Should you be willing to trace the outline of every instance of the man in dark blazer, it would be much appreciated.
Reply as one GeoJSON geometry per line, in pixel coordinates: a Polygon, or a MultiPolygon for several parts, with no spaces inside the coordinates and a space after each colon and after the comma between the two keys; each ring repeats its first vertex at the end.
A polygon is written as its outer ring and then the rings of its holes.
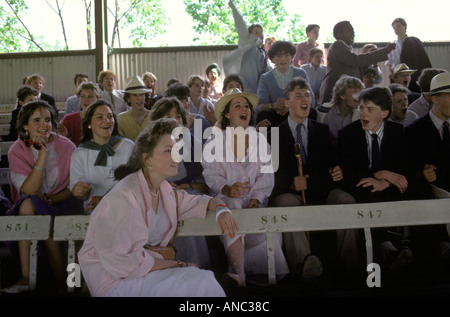
{"type": "Polygon", "coordinates": [[[320,90],[320,95],[317,104],[318,105],[331,101],[333,88],[338,79],[344,74],[350,76],[362,79],[362,74],[360,72],[360,67],[371,65],[388,59],[388,53],[392,51],[395,47],[395,44],[391,43],[385,47],[365,54],[358,54],[353,52],[352,46],[355,34],[352,26],[349,21],[341,21],[334,26],[333,33],[336,40],[329,48],[327,55],[327,72],[322,82],[320,90]]]}
{"type": "MultiPolygon", "coordinates": [[[[403,147],[404,143],[403,125],[395,122],[387,121],[392,111],[392,95],[389,89],[385,87],[375,87],[362,90],[359,98],[360,120],[354,122],[341,129],[338,134],[338,161],[342,168],[344,176],[342,189],[352,195],[356,203],[391,201],[406,199],[406,194],[408,187],[408,183],[403,167],[405,163],[403,147]]],[[[373,236],[375,256],[382,265],[386,265],[392,273],[397,273],[406,265],[410,264],[412,260],[412,251],[401,244],[402,228],[396,230],[382,228],[371,230],[373,236]]]]}
{"type": "Polygon", "coordinates": [[[433,67],[422,42],[417,37],[409,36],[407,34],[407,24],[404,18],[395,18],[391,24],[397,37],[394,43],[398,43],[396,49],[390,54],[386,63],[387,68],[391,73],[397,64],[403,63],[416,70],[416,72],[411,75],[411,80],[407,88],[416,93],[421,93],[421,90],[417,83],[417,81],[423,69],[429,68],[433,67]]]}
{"type": "Polygon", "coordinates": [[[59,118],[59,114],[58,110],[56,106],[55,98],[53,96],[43,93],[42,90],[44,86],[45,82],[44,78],[39,74],[33,74],[29,76],[28,76],[26,81],[26,85],[30,86],[37,90],[39,94],[38,99],[46,101],[53,109],[55,113],[56,119],[57,121],[59,118]]]}
{"type": "MultiPolygon", "coordinates": [[[[441,73],[433,77],[430,86],[430,92],[425,93],[431,96],[432,109],[428,113],[411,124],[405,129],[406,137],[407,161],[410,175],[413,180],[427,184],[432,189],[431,198],[450,198],[450,146],[448,126],[450,122],[450,73],[441,73]]],[[[445,225],[433,225],[431,226],[417,226],[412,233],[412,239],[417,249],[427,255],[434,256],[438,252],[449,265],[450,263],[450,245],[448,233],[445,225]],[[434,251],[434,254],[429,254],[429,251],[434,251]]],[[[422,194],[418,191],[415,191],[417,195],[422,194]]]]}
{"type": "MultiPolygon", "coordinates": [[[[333,181],[338,181],[343,177],[340,168],[335,166],[331,145],[329,130],[327,126],[312,119],[308,118],[311,107],[311,98],[310,87],[307,81],[299,77],[295,77],[287,84],[285,91],[286,105],[289,109],[288,118],[278,126],[271,129],[269,139],[273,144],[272,135],[277,128],[280,137],[275,141],[279,141],[279,167],[275,174],[275,185],[270,200],[270,205],[279,207],[294,206],[318,204],[325,204],[329,193],[333,186],[333,181]],[[303,175],[299,176],[299,165],[295,153],[294,146],[297,142],[302,149],[303,175]],[[306,199],[303,200],[302,191],[306,199]]],[[[326,239],[323,233],[310,233],[311,245],[305,232],[283,233],[284,244],[286,249],[286,257],[293,276],[300,275],[305,280],[320,276],[323,269],[320,259],[316,256],[311,254],[312,245],[316,242],[320,245],[326,244],[330,245],[330,240],[326,239]]]]}

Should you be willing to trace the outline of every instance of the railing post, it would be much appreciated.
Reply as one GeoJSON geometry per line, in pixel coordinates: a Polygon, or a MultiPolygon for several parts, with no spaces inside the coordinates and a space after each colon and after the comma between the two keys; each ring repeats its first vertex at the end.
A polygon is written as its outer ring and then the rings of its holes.
{"type": "Polygon", "coordinates": [[[365,239],[366,251],[367,266],[372,263],[373,263],[373,248],[371,232],[371,228],[367,228],[367,226],[364,230],[365,239]]]}
{"type": "Polygon", "coordinates": [[[267,254],[268,272],[269,284],[272,285],[276,284],[276,273],[275,260],[273,242],[273,232],[267,231],[266,234],[267,254]]]}

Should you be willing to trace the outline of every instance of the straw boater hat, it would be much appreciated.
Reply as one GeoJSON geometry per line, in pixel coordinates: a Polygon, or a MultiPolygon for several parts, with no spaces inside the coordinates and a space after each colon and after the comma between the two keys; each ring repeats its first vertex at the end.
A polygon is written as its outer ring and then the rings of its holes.
{"type": "Polygon", "coordinates": [[[392,74],[388,77],[390,77],[390,79],[394,79],[397,75],[401,73],[402,74],[412,74],[417,70],[409,69],[409,68],[405,63],[401,63],[396,66],[395,67],[392,74]]]}
{"type": "Polygon", "coordinates": [[[215,106],[215,116],[217,121],[220,122],[222,118],[222,114],[225,108],[228,103],[229,102],[235,98],[241,96],[247,98],[252,105],[254,110],[255,110],[259,100],[258,96],[254,94],[241,92],[238,88],[232,88],[225,93],[223,97],[220,98],[217,102],[215,106]]]}
{"type": "Polygon", "coordinates": [[[133,77],[128,77],[126,80],[126,89],[122,92],[133,94],[143,94],[152,92],[152,90],[146,88],[144,83],[141,77],[139,76],[131,76],[133,77]]]}
{"type": "Polygon", "coordinates": [[[428,92],[424,92],[425,95],[432,95],[440,93],[450,93],[450,73],[445,72],[447,73],[441,73],[433,77],[430,84],[430,91],[428,92]]]}

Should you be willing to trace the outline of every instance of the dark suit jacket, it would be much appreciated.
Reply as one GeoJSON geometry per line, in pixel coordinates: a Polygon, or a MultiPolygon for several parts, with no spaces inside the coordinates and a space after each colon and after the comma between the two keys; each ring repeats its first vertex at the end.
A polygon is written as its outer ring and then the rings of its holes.
{"type": "Polygon", "coordinates": [[[418,38],[414,37],[407,37],[404,42],[402,50],[400,57],[400,61],[406,64],[411,69],[416,69],[416,72],[411,75],[411,81],[409,87],[409,89],[417,93],[421,93],[420,87],[418,86],[416,82],[421,72],[425,68],[431,68],[432,65],[422,43],[418,38]]]}
{"type": "MultiPolygon", "coordinates": [[[[270,131],[270,127],[279,125],[288,118],[289,114],[284,115],[282,116],[278,114],[274,110],[271,110],[267,111],[259,112],[256,119],[256,124],[266,119],[270,121],[271,125],[270,124],[269,129],[270,131]]],[[[314,108],[311,108],[310,111],[308,118],[316,120],[317,118],[317,112],[314,108]]]]}
{"type": "MultiPolygon", "coordinates": [[[[338,161],[343,171],[344,179],[342,183],[344,185],[343,189],[350,193],[358,202],[390,200],[400,199],[400,192],[395,188],[385,190],[385,193],[369,194],[370,190],[365,190],[361,188],[357,188],[356,185],[361,179],[374,176],[369,168],[369,160],[367,142],[363,128],[360,119],[348,125],[340,130],[338,134],[338,161]]],[[[381,160],[381,169],[405,175],[405,171],[403,167],[405,163],[403,147],[404,143],[404,133],[402,124],[389,121],[385,121],[384,133],[380,148],[381,160]]]]}
{"type": "Polygon", "coordinates": [[[423,180],[422,171],[425,164],[433,164],[436,168],[437,179],[433,184],[450,192],[450,159],[446,156],[442,139],[439,132],[436,128],[431,120],[429,113],[426,114],[426,115],[418,119],[405,128],[407,157],[408,171],[412,178],[418,180],[423,180]]]}
{"type": "Polygon", "coordinates": [[[57,119],[59,118],[59,114],[58,110],[56,106],[55,99],[53,96],[46,94],[42,92],[41,91],[40,98],[42,100],[47,101],[48,104],[53,108],[55,112],[56,118],[57,119]]]}
{"type": "Polygon", "coordinates": [[[10,124],[10,131],[8,135],[3,137],[3,141],[16,141],[18,138],[18,133],[16,128],[17,118],[18,120],[18,115],[20,111],[21,107],[19,106],[17,106],[14,110],[13,108],[10,124]]]}
{"type": "MultiPolygon", "coordinates": [[[[335,166],[335,157],[332,151],[329,131],[328,126],[308,118],[308,146],[307,150],[308,156],[307,164],[303,168],[304,175],[309,174],[308,183],[308,188],[306,191],[306,201],[308,205],[315,204],[325,204],[329,192],[332,188],[333,182],[328,170],[331,167],[335,166]]],[[[292,189],[293,180],[294,176],[298,176],[298,164],[295,155],[294,147],[295,141],[286,118],[286,120],[277,127],[279,132],[279,167],[275,174],[275,185],[271,197],[271,201],[278,195],[286,193],[290,193],[301,194],[292,189]]],[[[271,135],[274,129],[273,127],[268,136],[268,141],[272,144],[271,135]]]]}
{"type": "Polygon", "coordinates": [[[342,41],[339,40],[333,43],[330,47],[327,54],[327,72],[322,82],[320,90],[320,96],[317,105],[320,105],[326,102],[330,102],[332,98],[332,93],[334,85],[343,74],[361,79],[362,75],[360,72],[360,67],[371,65],[388,59],[388,52],[385,47],[372,52],[364,54],[360,54],[354,53],[350,47],[342,41]]]}

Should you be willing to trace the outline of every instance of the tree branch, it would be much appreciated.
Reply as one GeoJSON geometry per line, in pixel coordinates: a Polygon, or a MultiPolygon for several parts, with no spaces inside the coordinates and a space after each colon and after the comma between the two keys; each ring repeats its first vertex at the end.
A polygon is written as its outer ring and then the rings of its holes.
{"type": "Polygon", "coordinates": [[[35,41],[33,36],[26,26],[8,0],[5,0],[5,1],[13,12],[16,17],[18,20],[22,25],[28,34],[29,38],[27,39],[30,41],[38,47],[41,51],[46,51],[35,41]]]}
{"type": "Polygon", "coordinates": [[[86,21],[87,26],[86,31],[87,29],[87,34],[88,48],[91,49],[92,49],[92,43],[91,24],[91,10],[92,4],[91,0],[83,0],[84,4],[85,2],[86,21]]]}
{"type": "MultiPolygon", "coordinates": [[[[65,29],[65,27],[62,15],[62,7],[60,8],[58,0],[55,0],[57,5],[58,11],[58,15],[59,15],[62,27],[64,39],[66,44],[66,49],[69,50],[69,46],[68,44],[67,37],[65,29]]],[[[64,2],[63,5],[64,7],[64,2]]]]}
{"type": "Polygon", "coordinates": [[[46,0],[45,1],[47,4],[53,11],[55,13],[59,16],[62,28],[64,40],[65,41],[66,49],[67,50],[69,49],[65,28],[65,27],[62,15],[62,8],[64,7],[65,1],[62,6],[61,8],[58,0],[55,0],[57,9],[53,8],[53,6],[46,0]]]}

